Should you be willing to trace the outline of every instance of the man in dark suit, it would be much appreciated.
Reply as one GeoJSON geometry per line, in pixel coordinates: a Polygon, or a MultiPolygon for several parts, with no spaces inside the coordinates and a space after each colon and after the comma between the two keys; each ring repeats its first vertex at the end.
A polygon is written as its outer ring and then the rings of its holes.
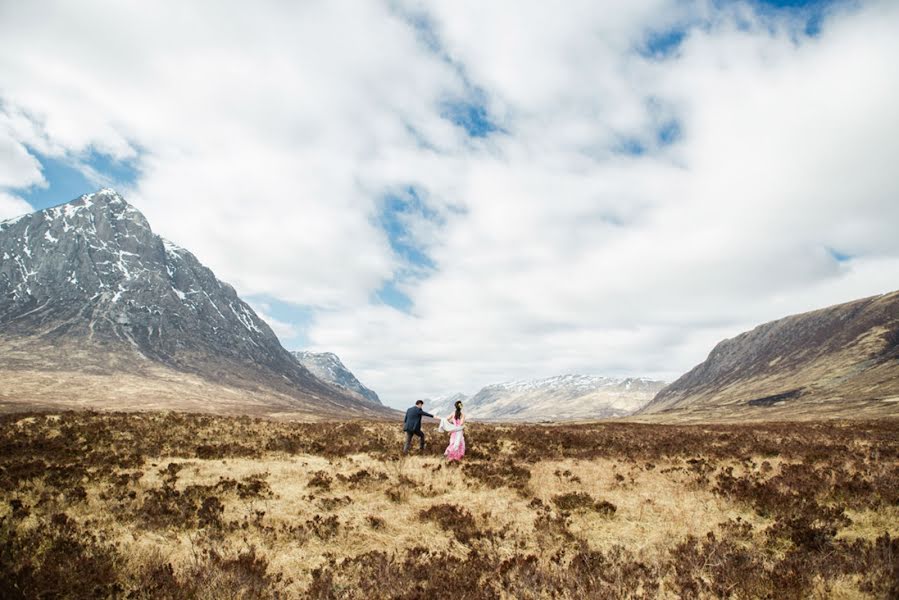
{"type": "Polygon", "coordinates": [[[423,416],[434,418],[430,413],[425,412],[422,407],[423,405],[423,400],[417,400],[415,406],[411,407],[406,411],[404,421],[405,443],[403,449],[403,454],[408,454],[410,447],[413,435],[420,437],[420,450],[424,451],[425,445],[425,437],[421,427],[421,421],[423,416]]]}

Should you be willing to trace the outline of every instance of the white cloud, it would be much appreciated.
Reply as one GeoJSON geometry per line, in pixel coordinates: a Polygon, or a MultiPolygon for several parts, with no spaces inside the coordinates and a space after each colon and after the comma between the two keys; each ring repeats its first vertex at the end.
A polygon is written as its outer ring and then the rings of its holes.
{"type": "Polygon", "coordinates": [[[435,145],[457,144],[462,134],[441,118],[435,108],[442,96],[461,90],[459,79],[443,61],[423,51],[412,30],[379,3],[286,6],[282,3],[260,4],[251,9],[241,2],[200,4],[180,10],[177,20],[157,6],[99,3],[23,6],[3,13],[4,107],[33,116],[31,138],[51,141],[72,156],[92,150],[127,159],[139,152],[140,179],[128,194],[160,232],[190,248],[205,262],[244,293],[268,293],[293,302],[329,306],[352,306],[365,301],[397,267],[383,232],[372,220],[375,208],[372,186],[360,176],[363,165],[396,148],[416,148],[414,129],[435,145]]]}
{"type": "Polygon", "coordinates": [[[31,206],[22,199],[16,196],[0,191],[0,220],[4,220],[26,214],[32,211],[31,206]]]}
{"type": "MultiPolygon", "coordinates": [[[[302,4],[217,2],[181,8],[176,19],[156,5],[100,2],[0,8],[0,187],[15,189],[42,181],[23,147],[56,156],[77,156],[92,150],[137,160],[139,179],[128,193],[162,234],[189,248],[241,293],[320,307],[307,332],[315,348],[336,351],[389,403],[458,390],[469,391],[498,380],[576,372],[674,377],[702,359],[716,341],[771,318],[893,289],[899,279],[899,178],[892,163],[899,154],[899,76],[890,59],[899,54],[899,6],[889,1],[836,8],[813,39],[787,13],[761,18],[748,7],[647,0],[633,3],[573,2],[561,7],[540,3],[411,2],[302,4]],[[375,290],[409,266],[393,253],[376,217],[382,194],[415,185],[438,221],[407,214],[409,235],[435,263],[433,273],[400,284],[412,302],[412,315],[369,302],[375,290]],[[501,132],[474,140],[441,116],[445,102],[469,96],[477,88],[501,132]],[[676,55],[661,59],[640,55],[648,34],[677,24],[694,24],[676,55]],[[676,118],[681,136],[675,145],[659,144],[658,130],[676,118]],[[440,48],[436,53],[409,22],[430,25],[440,48]],[[614,152],[629,144],[647,149],[637,157],[614,152]]],[[[266,318],[285,337],[293,325],[266,318]]]]}
{"type": "Polygon", "coordinates": [[[12,136],[10,131],[3,127],[2,115],[0,115],[0,188],[24,188],[32,185],[44,183],[39,161],[31,155],[23,144],[12,136]]]}

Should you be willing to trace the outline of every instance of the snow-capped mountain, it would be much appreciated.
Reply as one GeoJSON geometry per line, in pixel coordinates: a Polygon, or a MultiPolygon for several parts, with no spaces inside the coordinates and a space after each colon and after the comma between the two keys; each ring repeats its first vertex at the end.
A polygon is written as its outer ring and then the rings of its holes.
{"type": "Polygon", "coordinates": [[[627,378],[621,379],[586,375],[569,374],[539,379],[508,382],[486,386],[466,400],[461,398],[431,403],[431,407],[442,410],[449,414],[456,399],[462,399],[466,413],[474,418],[509,421],[548,421],[594,419],[627,416],[642,408],[664,387],[665,382],[639,378],[627,378]]]}
{"type": "Polygon", "coordinates": [[[335,354],[329,352],[317,353],[306,351],[292,351],[293,356],[305,367],[317,377],[328,383],[339,387],[359,396],[366,401],[380,406],[381,402],[378,396],[374,391],[363,385],[335,354]]]}
{"type": "Polygon", "coordinates": [[[162,407],[214,410],[222,405],[241,412],[246,404],[267,413],[368,412],[371,406],[322,383],[288,353],[271,330],[228,284],[221,281],[186,250],[156,236],[144,216],[113,190],[105,189],[62,205],[0,222],[0,405],[24,402],[127,408],[162,407]]]}
{"type": "Polygon", "coordinates": [[[467,404],[469,397],[462,393],[452,393],[446,395],[440,396],[430,399],[425,399],[424,410],[438,417],[446,417],[455,410],[455,403],[461,400],[467,409],[467,404]]]}

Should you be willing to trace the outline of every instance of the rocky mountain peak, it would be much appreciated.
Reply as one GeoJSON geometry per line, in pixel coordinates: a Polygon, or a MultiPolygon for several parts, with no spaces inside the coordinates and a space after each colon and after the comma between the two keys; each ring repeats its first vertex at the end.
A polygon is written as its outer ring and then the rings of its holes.
{"type": "Polygon", "coordinates": [[[373,404],[381,406],[381,401],[376,393],[361,383],[355,376],[342,362],[336,354],[329,352],[294,351],[292,353],[296,360],[318,377],[324,381],[357,395],[364,400],[373,404]]]}
{"type": "MultiPolygon", "coordinates": [[[[221,380],[233,379],[245,387],[264,382],[289,394],[318,396],[322,401],[351,406],[358,401],[317,380],[282,347],[273,332],[237,294],[231,286],[219,280],[188,251],[154,234],[144,215],[111,189],[104,189],[63,204],[0,223],[0,336],[54,352],[65,343],[102,347],[92,368],[107,372],[112,350],[116,364],[143,365],[148,361],[221,380]]],[[[65,363],[68,355],[61,354],[60,363],[65,363]]]]}

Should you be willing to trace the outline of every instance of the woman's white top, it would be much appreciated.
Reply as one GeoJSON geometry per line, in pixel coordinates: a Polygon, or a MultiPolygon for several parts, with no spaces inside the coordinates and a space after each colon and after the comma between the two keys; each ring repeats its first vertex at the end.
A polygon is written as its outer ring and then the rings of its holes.
{"type": "Polygon", "coordinates": [[[445,418],[441,418],[440,423],[438,427],[438,432],[452,433],[458,431],[464,430],[464,425],[455,425],[445,418]]]}

